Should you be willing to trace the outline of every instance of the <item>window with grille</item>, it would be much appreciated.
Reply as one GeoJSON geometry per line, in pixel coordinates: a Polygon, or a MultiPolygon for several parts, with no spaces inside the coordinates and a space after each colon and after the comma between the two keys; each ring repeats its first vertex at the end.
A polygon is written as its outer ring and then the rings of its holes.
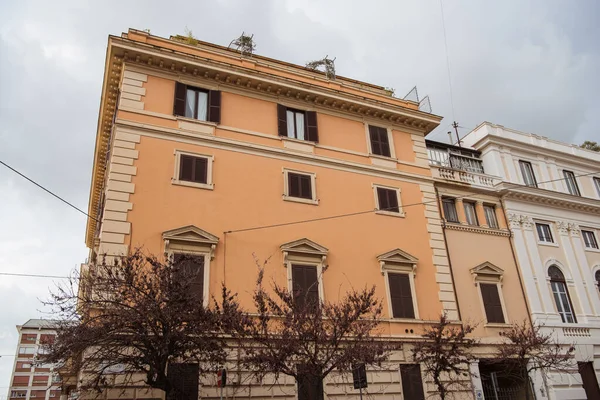
{"type": "Polygon", "coordinates": [[[549,224],[540,223],[536,223],[536,228],[538,235],[539,240],[540,242],[553,243],[553,238],[550,226],[549,224]]]}
{"type": "Polygon", "coordinates": [[[491,205],[484,205],[483,207],[487,225],[491,228],[498,229],[499,227],[495,211],[495,206],[491,205]]]}
{"type": "Polygon", "coordinates": [[[580,196],[581,196],[580,191],[577,184],[576,178],[573,172],[565,170],[563,170],[563,173],[568,191],[571,195],[580,196]]]}

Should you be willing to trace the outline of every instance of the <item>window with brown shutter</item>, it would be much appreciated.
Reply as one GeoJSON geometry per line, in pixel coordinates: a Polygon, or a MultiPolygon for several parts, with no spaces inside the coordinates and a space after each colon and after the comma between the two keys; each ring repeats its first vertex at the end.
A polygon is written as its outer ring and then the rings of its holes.
{"type": "Polygon", "coordinates": [[[590,362],[577,362],[579,372],[582,379],[582,384],[586,394],[586,399],[592,399],[596,400],[600,399],[600,389],[596,375],[594,367],[593,362],[589,361],[590,362]]]}
{"type": "Polygon", "coordinates": [[[173,260],[177,273],[184,279],[189,280],[190,290],[193,296],[198,300],[203,301],[204,289],[204,264],[205,260],[204,256],[187,254],[174,254],[174,260],[173,260]]]}
{"type": "Polygon", "coordinates": [[[309,371],[308,371],[306,366],[302,365],[298,365],[297,368],[298,375],[297,378],[297,386],[298,400],[323,400],[323,381],[309,371]]]}
{"type": "Polygon", "coordinates": [[[485,310],[487,322],[490,323],[505,323],[505,320],[499,295],[498,288],[497,284],[488,284],[480,283],[480,288],[485,310]]]}
{"type": "Polygon", "coordinates": [[[408,274],[392,273],[388,273],[388,279],[392,309],[393,318],[415,318],[415,315],[409,277],[408,274]]]}
{"type": "Polygon", "coordinates": [[[278,135],[295,139],[316,142],[318,142],[318,129],[316,112],[312,111],[303,111],[291,108],[279,104],[277,105],[278,119],[278,135]]]}
{"type": "Polygon", "coordinates": [[[199,384],[199,364],[182,364],[172,363],[168,365],[167,378],[172,387],[167,400],[198,400],[199,398],[198,388],[199,384]]]}
{"type": "Polygon", "coordinates": [[[423,400],[425,399],[423,387],[423,383],[419,364],[401,364],[400,367],[401,380],[402,382],[403,398],[407,400],[423,400]]]}
{"type": "Polygon", "coordinates": [[[207,183],[208,159],[204,157],[198,157],[187,155],[181,154],[180,156],[179,179],[182,181],[186,181],[205,184],[207,183]]]}
{"type": "Polygon", "coordinates": [[[221,113],[221,95],[220,91],[206,90],[176,82],[173,114],[177,116],[182,116],[199,120],[220,123],[221,113]]]}
{"type": "Polygon", "coordinates": [[[370,139],[371,149],[371,153],[377,155],[387,157],[391,157],[390,145],[389,143],[388,132],[386,128],[368,125],[370,139]]]}
{"type": "Polygon", "coordinates": [[[287,175],[288,183],[288,196],[293,197],[308,199],[313,199],[312,186],[312,179],[311,175],[288,172],[288,177],[287,175]]]}
{"type": "Polygon", "coordinates": [[[397,190],[393,189],[389,189],[380,187],[377,187],[378,209],[384,211],[398,213],[400,212],[398,198],[398,194],[397,190]]]}
{"type": "Polygon", "coordinates": [[[299,265],[292,264],[292,281],[293,295],[296,301],[300,303],[301,305],[309,307],[318,306],[319,302],[319,285],[317,271],[317,266],[299,265]]]}

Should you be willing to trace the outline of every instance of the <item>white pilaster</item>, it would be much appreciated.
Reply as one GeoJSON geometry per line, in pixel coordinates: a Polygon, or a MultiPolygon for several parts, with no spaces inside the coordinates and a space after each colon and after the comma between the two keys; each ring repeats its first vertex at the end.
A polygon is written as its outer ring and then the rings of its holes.
{"type": "Polygon", "coordinates": [[[590,315],[587,322],[596,323],[600,322],[599,314],[600,316],[600,298],[597,293],[597,288],[595,284],[595,279],[592,273],[591,267],[589,266],[587,258],[585,254],[584,243],[581,237],[579,227],[574,224],[569,224],[570,240],[570,244],[578,265],[582,284],[586,294],[586,300],[589,301],[590,315]]]}

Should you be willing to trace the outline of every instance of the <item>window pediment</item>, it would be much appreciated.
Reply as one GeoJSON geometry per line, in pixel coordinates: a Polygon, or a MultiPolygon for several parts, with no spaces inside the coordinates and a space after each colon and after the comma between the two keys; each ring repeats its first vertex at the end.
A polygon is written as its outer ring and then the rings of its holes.
{"type": "Polygon", "coordinates": [[[474,282],[482,281],[495,282],[502,282],[504,271],[500,268],[489,262],[485,262],[469,270],[473,276],[474,282]]]}
{"type": "Polygon", "coordinates": [[[294,241],[283,244],[280,247],[284,256],[284,263],[286,266],[291,257],[294,258],[301,258],[314,259],[324,264],[328,252],[327,248],[306,238],[302,238],[294,241]]]}
{"type": "Polygon", "coordinates": [[[188,252],[202,251],[209,253],[211,260],[214,256],[214,251],[219,240],[218,237],[193,225],[183,227],[163,232],[162,236],[165,244],[165,254],[173,251],[188,252]]]}
{"type": "Polygon", "coordinates": [[[418,260],[417,258],[402,250],[398,248],[382,254],[376,257],[380,264],[382,275],[386,271],[406,272],[410,272],[415,273],[416,267],[418,260]]]}

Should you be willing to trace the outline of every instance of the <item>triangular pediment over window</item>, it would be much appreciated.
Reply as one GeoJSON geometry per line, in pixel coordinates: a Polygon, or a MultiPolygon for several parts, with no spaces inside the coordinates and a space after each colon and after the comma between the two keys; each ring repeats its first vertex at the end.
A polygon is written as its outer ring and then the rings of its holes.
{"type": "Polygon", "coordinates": [[[302,253],[320,255],[325,255],[328,253],[328,249],[323,246],[316,243],[306,238],[301,239],[297,240],[281,245],[280,247],[282,251],[287,252],[302,253]]]}
{"type": "Polygon", "coordinates": [[[392,250],[378,256],[377,259],[379,262],[382,274],[386,271],[395,272],[410,272],[415,273],[417,263],[418,259],[410,254],[398,248],[393,250],[392,250]]]}
{"type": "Polygon", "coordinates": [[[501,281],[504,273],[503,269],[489,262],[485,262],[475,267],[470,270],[476,280],[479,279],[494,280],[501,281]]]}
{"type": "Polygon", "coordinates": [[[193,225],[189,225],[187,226],[163,232],[163,240],[170,240],[190,242],[205,243],[215,244],[218,243],[219,239],[218,237],[193,225]]]}

